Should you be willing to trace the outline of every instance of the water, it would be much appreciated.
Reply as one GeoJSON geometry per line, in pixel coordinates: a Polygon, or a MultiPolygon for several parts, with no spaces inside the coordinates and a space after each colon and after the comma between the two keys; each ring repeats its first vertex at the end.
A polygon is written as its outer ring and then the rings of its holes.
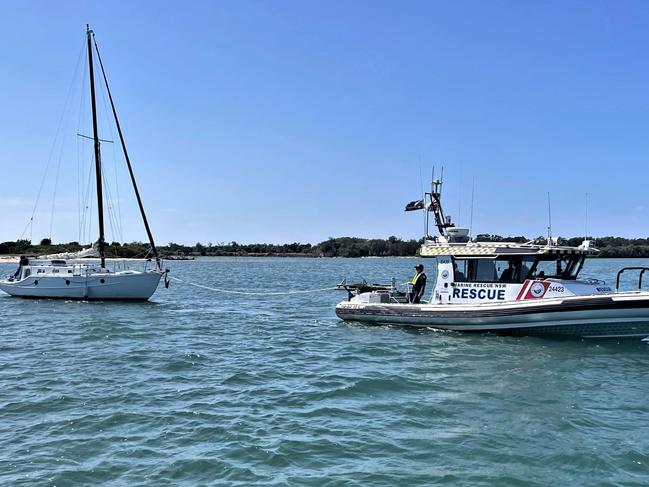
{"type": "MultiPolygon", "coordinates": [[[[159,289],[149,304],[32,301],[0,296],[0,485],[228,485],[355,486],[464,485],[470,486],[643,485],[649,483],[649,404],[647,400],[649,345],[638,341],[592,341],[502,337],[344,324],[334,316],[334,304],[345,296],[335,292],[261,298],[219,294],[174,283],[170,290],[159,289]]],[[[373,281],[406,280],[413,272],[414,259],[268,259],[225,259],[171,263],[173,276],[218,287],[275,290],[321,288],[337,283],[343,276],[366,277],[373,281]]],[[[648,264],[642,260],[591,260],[583,274],[613,281],[618,266],[648,264]]],[[[16,266],[0,265],[2,275],[16,266]]],[[[432,261],[425,261],[432,278],[432,261]]]]}

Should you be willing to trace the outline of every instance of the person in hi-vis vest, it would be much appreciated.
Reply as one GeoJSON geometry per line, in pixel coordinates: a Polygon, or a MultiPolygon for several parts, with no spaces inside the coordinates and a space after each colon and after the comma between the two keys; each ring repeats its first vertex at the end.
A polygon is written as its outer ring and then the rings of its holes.
{"type": "Polygon", "coordinates": [[[422,298],[425,291],[426,283],[427,276],[423,271],[425,267],[421,264],[417,264],[415,267],[416,273],[410,282],[412,286],[410,297],[410,303],[414,304],[419,303],[422,298]]]}

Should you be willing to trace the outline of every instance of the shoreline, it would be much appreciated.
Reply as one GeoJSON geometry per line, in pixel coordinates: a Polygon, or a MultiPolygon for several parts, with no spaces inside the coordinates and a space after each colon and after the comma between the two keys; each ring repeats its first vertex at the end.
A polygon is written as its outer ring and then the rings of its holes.
{"type": "MultiPolygon", "coordinates": [[[[332,237],[317,244],[304,243],[268,244],[239,244],[235,242],[203,245],[199,242],[194,245],[184,245],[173,243],[157,247],[158,253],[168,261],[183,260],[190,260],[203,257],[221,257],[334,258],[409,258],[416,257],[423,240],[405,240],[392,236],[385,239],[370,239],[355,237],[332,237]]],[[[649,258],[649,238],[628,238],[607,236],[591,238],[591,248],[600,250],[592,258],[649,258]]],[[[29,256],[48,255],[84,250],[88,248],[74,242],[53,244],[49,239],[43,239],[39,245],[33,245],[27,240],[0,242],[0,262],[13,261],[21,254],[29,256]]],[[[130,259],[137,257],[150,256],[150,246],[142,242],[119,243],[113,242],[105,246],[105,256],[112,258],[130,259]]],[[[503,242],[520,243],[529,241],[524,237],[504,237],[497,235],[478,234],[474,240],[495,245],[503,242]]],[[[561,245],[568,247],[577,247],[583,243],[583,237],[561,238],[561,245]]]]}
{"type": "MultiPolygon", "coordinates": [[[[287,254],[252,254],[239,254],[192,256],[195,258],[175,259],[167,259],[163,257],[162,260],[167,263],[188,261],[193,262],[214,258],[274,258],[327,259],[424,259],[428,259],[431,257],[422,257],[418,255],[408,256],[370,256],[352,257],[330,256],[322,256],[298,254],[297,255],[287,254]]],[[[11,255],[0,255],[0,264],[15,264],[19,263],[20,255],[13,254],[11,255]]],[[[146,259],[138,258],[116,257],[107,257],[106,262],[127,261],[143,261],[146,259]]],[[[595,260],[606,259],[649,259],[649,257],[632,257],[627,256],[619,257],[605,257],[591,256],[590,258],[595,260]]],[[[89,262],[100,260],[96,257],[80,259],[89,262]]]]}

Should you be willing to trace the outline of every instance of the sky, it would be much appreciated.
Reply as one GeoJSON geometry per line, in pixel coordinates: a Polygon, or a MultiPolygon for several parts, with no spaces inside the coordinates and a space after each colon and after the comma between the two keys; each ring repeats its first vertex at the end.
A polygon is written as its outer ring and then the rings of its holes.
{"type": "MultiPolygon", "coordinates": [[[[421,238],[423,213],[402,210],[429,185],[433,165],[444,170],[444,208],[460,226],[472,226],[472,233],[537,236],[546,234],[550,192],[553,234],[638,237],[649,236],[649,89],[649,3],[642,1],[259,1],[15,2],[0,0],[0,183],[0,240],[50,237],[57,242],[95,239],[97,221],[86,218],[80,232],[80,210],[91,200],[84,186],[91,163],[91,144],[75,134],[90,134],[87,82],[83,80],[85,23],[95,31],[156,243],[317,242],[337,236],[421,238]],[[42,180],[43,186],[32,225],[28,226],[42,180]]],[[[118,144],[102,143],[104,171],[110,186],[115,224],[107,240],[146,240],[118,144]]],[[[102,138],[116,140],[104,112],[99,124],[102,138]]],[[[103,91],[97,101],[103,110],[103,91]]]]}

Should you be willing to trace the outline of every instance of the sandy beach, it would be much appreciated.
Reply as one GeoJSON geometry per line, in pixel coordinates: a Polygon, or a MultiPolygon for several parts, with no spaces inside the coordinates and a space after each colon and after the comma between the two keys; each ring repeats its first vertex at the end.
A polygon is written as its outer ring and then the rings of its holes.
{"type": "Polygon", "coordinates": [[[17,256],[10,255],[6,255],[4,256],[0,256],[0,263],[15,263],[19,262],[19,257],[17,256]]]}

